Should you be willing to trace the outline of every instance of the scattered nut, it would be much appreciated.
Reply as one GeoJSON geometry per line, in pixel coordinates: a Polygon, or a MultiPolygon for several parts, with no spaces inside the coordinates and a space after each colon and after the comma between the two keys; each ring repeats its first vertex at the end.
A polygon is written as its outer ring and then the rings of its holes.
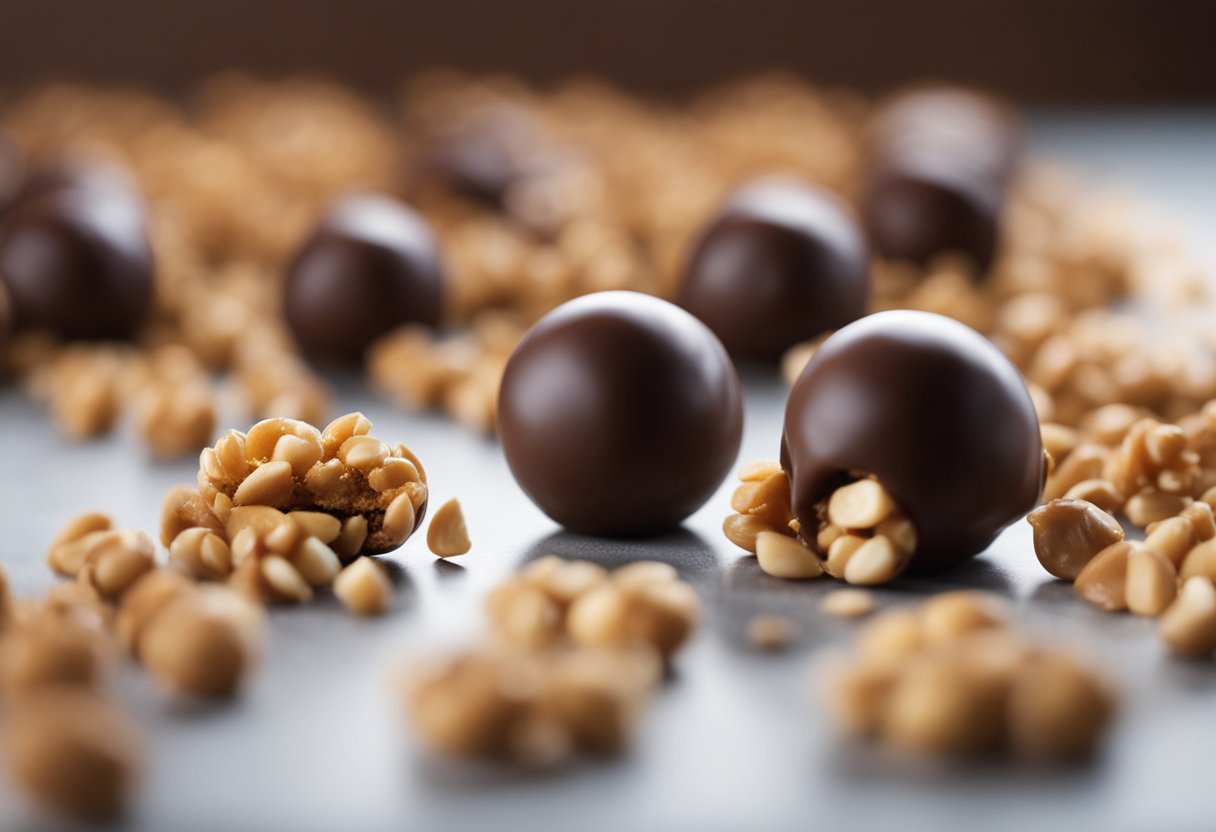
{"type": "Polygon", "coordinates": [[[463,514],[458,500],[453,498],[447,501],[435,513],[427,530],[427,543],[432,553],[443,558],[464,555],[470,550],[471,546],[463,514]]]}
{"type": "Polygon", "coordinates": [[[1056,499],[1030,512],[1026,519],[1032,525],[1035,554],[1048,573],[1065,580],[1075,580],[1082,570],[1098,552],[1123,539],[1124,533],[1116,519],[1091,503],[1082,500],[1056,499]]]}
{"type": "Polygon", "coordinates": [[[369,616],[380,615],[391,606],[393,598],[393,587],[383,568],[372,559],[364,557],[357,559],[343,569],[333,581],[333,592],[347,609],[358,615],[369,616]]]}
{"type": "Polygon", "coordinates": [[[135,729],[118,709],[91,693],[69,688],[55,688],[13,699],[4,734],[4,750],[10,775],[25,793],[48,808],[81,820],[111,820],[121,815],[128,807],[142,767],[143,748],[135,729]]]}
{"type": "Polygon", "coordinates": [[[757,649],[767,652],[782,652],[798,639],[800,632],[798,624],[788,617],[776,615],[756,615],[749,620],[747,626],[747,637],[750,644],[757,649]]]}
{"type": "Polygon", "coordinates": [[[862,617],[871,614],[876,608],[876,603],[872,593],[863,590],[849,589],[833,590],[826,594],[820,602],[820,610],[824,613],[833,617],[850,618],[862,617]]]}

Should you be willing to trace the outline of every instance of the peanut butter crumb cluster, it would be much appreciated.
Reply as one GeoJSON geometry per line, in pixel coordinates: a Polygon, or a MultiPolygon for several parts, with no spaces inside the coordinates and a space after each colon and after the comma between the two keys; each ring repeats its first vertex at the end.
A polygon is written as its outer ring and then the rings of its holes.
{"type": "Polygon", "coordinates": [[[737,512],[725,518],[723,529],[727,539],[755,555],[762,572],[786,580],[809,580],[826,574],[854,585],[878,585],[892,581],[905,570],[916,548],[916,529],[880,483],[874,477],[860,477],[835,489],[815,510],[820,521],[814,536],[814,549],[799,539],[804,532],[791,512],[789,479],[777,462],[756,462],[744,467],[738,475],[742,483],[734,492],[730,506],[737,512]]]}
{"type": "MultiPolygon", "coordinates": [[[[429,496],[424,467],[403,443],[392,446],[370,435],[372,424],[360,413],[350,413],[333,421],[322,430],[302,421],[274,418],[257,423],[246,433],[231,431],[201,453],[197,490],[183,485],[169,491],[162,506],[161,537],[172,564],[196,580],[226,581],[247,595],[267,603],[301,603],[311,600],[317,590],[332,586],[341,601],[355,614],[378,614],[392,605],[392,586],[381,566],[358,563],[360,556],[389,552],[403,544],[422,524],[429,496]]],[[[427,536],[431,549],[442,558],[466,553],[471,546],[458,501],[451,500],[436,513],[427,536]]]]}
{"type": "Polygon", "coordinates": [[[973,592],[954,592],[936,596],[912,610],[896,610],[879,615],[858,632],[855,658],[842,661],[826,675],[826,704],[830,715],[847,733],[911,752],[947,755],[1003,754],[1030,760],[1068,760],[1088,757],[1102,740],[1115,713],[1115,700],[1103,679],[1065,652],[1031,645],[1010,628],[1004,611],[997,599],[973,592]]]}
{"type": "Polygon", "coordinates": [[[574,752],[614,753],[627,746],[648,703],[661,682],[663,667],[693,633],[700,615],[697,595],[667,563],[637,562],[611,572],[589,561],[566,561],[552,556],[539,559],[490,593],[487,602],[492,634],[488,644],[414,670],[406,694],[407,710],[416,731],[427,744],[449,755],[509,760],[524,765],[552,765],[567,761],[574,752]]]}

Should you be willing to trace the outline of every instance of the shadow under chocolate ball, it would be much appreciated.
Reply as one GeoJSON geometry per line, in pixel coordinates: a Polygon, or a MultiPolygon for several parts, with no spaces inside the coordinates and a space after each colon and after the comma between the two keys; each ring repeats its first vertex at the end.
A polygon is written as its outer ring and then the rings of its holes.
{"type": "Polygon", "coordinates": [[[732,356],[774,361],[791,347],[849,323],[865,313],[870,291],[869,252],[856,222],[836,196],[795,179],[766,177],[751,181],[735,192],[702,232],[693,247],[680,284],[677,302],[707,325],[720,338],[732,356]]]}
{"type": "Polygon", "coordinates": [[[983,551],[1005,527],[1036,506],[1043,483],[1044,456],[1036,413],[1020,373],[997,348],[977,332],[947,317],[926,312],[892,311],[870,315],[835,333],[817,350],[792,389],[786,410],[781,463],[790,477],[794,513],[801,523],[803,539],[814,548],[818,521],[817,507],[834,489],[859,476],[874,475],[916,526],[917,544],[909,569],[922,571],[954,565],[983,551]]]}
{"type": "Polygon", "coordinates": [[[656,534],[672,530],[710,498],[734,465],[741,441],[743,417],[739,380],[723,346],[702,323],[669,302],[639,293],[614,291],[587,295],[564,304],[540,319],[511,354],[501,385],[498,413],[499,434],[510,469],[524,491],[551,518],[575,532],[622,536],[656,534]]]}
{"type": "Polygon", "coordinates": [[[442,315],[443,274],[438,246],[426,222],[412,210],[389,197],[362,193],[345,196],[333,205],[290,264],[284,285],[284,315],[299,345],[313,358],[342,363],[357,363],[374,339],[398,326],[413,323],[437,327],[442,315]]]}

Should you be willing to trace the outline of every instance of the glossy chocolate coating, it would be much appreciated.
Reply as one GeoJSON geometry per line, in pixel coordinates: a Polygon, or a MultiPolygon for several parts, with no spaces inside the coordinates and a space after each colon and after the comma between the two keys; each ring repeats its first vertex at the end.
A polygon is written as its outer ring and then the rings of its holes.
{"type": "Polygon", "coordinates": [[[6,219],[0,233],[0,274],[8,290],[16,327],[46,329],[66,339],[130,338],[148,314],[154,291],[153,257],[146,232],[143,205],[136,194],[124,187],[91,187],[51,187],[24,200],[6,219]]]}
{"type": "Polygon", "coordinates": [[[86,190],[107,193],[114,197],[127,196],[138,210],[143,211],[143,206],[135,184],[126,171],[102,159],[86,154],[76,153],[60,157],[48,164],[33,168],[23,182],[19,194],[19,200],[24,203],[33,201],[47,195],[67,190],[86,190]]]}
{"type": "Polygon", "coordinates": [[[381,335],[403,324],[439,325],[442,312],[443,272],[437,244],[427,223],[407,206],[385,196],[357,193],[335,202],[289,266],[284,286],[284,314],[294,336],[306,352],[318,359],[351,363],[360,361],[368,345],[381,335]]]}
{"type": "Polygon", "coordinates": [[[27,172],[27,165],[23,149],[15,137],[6,131],[0,129],[0,214],[14,206],[20,195],[25,183],[27,172]]]}
{"type": "Polygon", "coordinates": [[[982,95],[946,88],[922,90],[897,97],[878,112],[869,132],[866,172],[860,202],[861,215],[872,245],[881,256],[923,264],[944,252],[960,252],[970,257],[979,271],[987,270],[998,249],[1006,191],[1017,164],[1019,140],[1012,118],[1003,107],[982,95]]]}
{"type": "Polygon", "coordinates": [[[739,380],[723,346],[703,324],[671,303],[639,293],[618,291],[582,296],[551,311],[530,330],[511,355],[501,384],[497,428],[509,466],[523,490],[551,518],[575,532],[606,535],[644,535],[670,531],[706,502],[729,473],[740,447],[743,415],[739,380]]]}
{"type": "Polygon", "coordinates": [[[867,247],[855,222],[835,195],[793,179],[767,178],[750,182],[735,193],[699,237],[685,268],[676,301],[710,327],[732,355],[767,360],[779,358],[791,346],[847,324],[865,313],[870,287],[867,247]]]}
{"type": "Polygon", "coordinates": [[[938,314],[910,311],[887,311],[868,316],[836,332],[818,349],[792,389],[786,411],[781,463],[791,478],[794,514],[802,524],[804,541],[815,547],[816,505],[849,478],[849,473],[874,474],[914,522],[919,542],[910,569],[921,571],[954,565],[983,551],[1002,529],[1036,506],[1043,482],[1043,451],[1036,414],[1020,374],[996,347],[970,328],[938,314]]]}
{"type": "Polygon", "coordinates": [[[526,110],[513,106],[497,105],[471,114],[437,133],[421,154],[413,172],[416,187],[434,183],[449,191],[501,210],[505,208],[506,196],[513,185],[533,172],[538,152],[547,142],[540,127],[526,110]]]}

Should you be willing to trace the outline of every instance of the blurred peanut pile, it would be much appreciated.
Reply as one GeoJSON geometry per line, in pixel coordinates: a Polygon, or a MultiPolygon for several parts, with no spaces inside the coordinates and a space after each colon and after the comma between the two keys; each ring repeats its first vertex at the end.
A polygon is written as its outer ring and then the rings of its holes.
{"type": "MultiPolygon", "coordinates": [[[[355,188],[401,193],[433,224],[442,242],[448,275],[448,335],[408,328],[388,335],[368,354],[372,382],[409,407],[438,407],[479,430],[492,431],[497,386],[507,355],[527,326],[558,303],[589,291],[626,288],[670,296],[691,237],[730,189],[747,176],[776,172],[793,173],[850,197],[856,186],[859,140],[869,104],[852,93],[825,91],[782,77],[761,78],[716,89],[680,108],[657,107],[593,82],[570,82],[542,95],[501,78],[476,81],[435,73],[409,83],[397,102],[372,102],[343,87],[303,80],[269,83],[236,76],[212,78],[180,105],[141,93],[62,86],[39,89],[12,103],[2,121],[41,163],[80,153],[113,160],[130,171],[147,200],[157,271],[156,311],[135,347],[98,345],[59,347],[28,335],[11,346],[6,358],[72,438],[106,433],[127,413],[151,451],[167,457],[196,451],[211,441],[216,423],[216,372],[230,374],[254,417],[279,416],[322,422],[330,406],[326,385],[298,355],[280,317],[279,285],[286,263],[331,198],[355,188]],[[433,154],[488,131],[499,136],[510,167],[524,172],[489,198],[436,186],[426,171],[433,154]]],[[[946,258],[923,270],[898,263],[876,263],[874,308],[909,307],[948,313],[992,336],[1028,375],[1044,419],[1072,427],[1098,406],[1120,401],[1175,419],[1216,396],[1211,352],[1150,339],[1109,307],[1126,295],[1151,291],[1175,300],[1194,300],[1202,283],[1171,241],[1151,232],[1116,199],[1086,192],[1059,175],[1029,165],[1015,186],[1002,253],[982,285],[968,280],[965,265],[946,258]]],[[[811,350],[794,349],[786,368],[796,372],[811,350]]]]}

